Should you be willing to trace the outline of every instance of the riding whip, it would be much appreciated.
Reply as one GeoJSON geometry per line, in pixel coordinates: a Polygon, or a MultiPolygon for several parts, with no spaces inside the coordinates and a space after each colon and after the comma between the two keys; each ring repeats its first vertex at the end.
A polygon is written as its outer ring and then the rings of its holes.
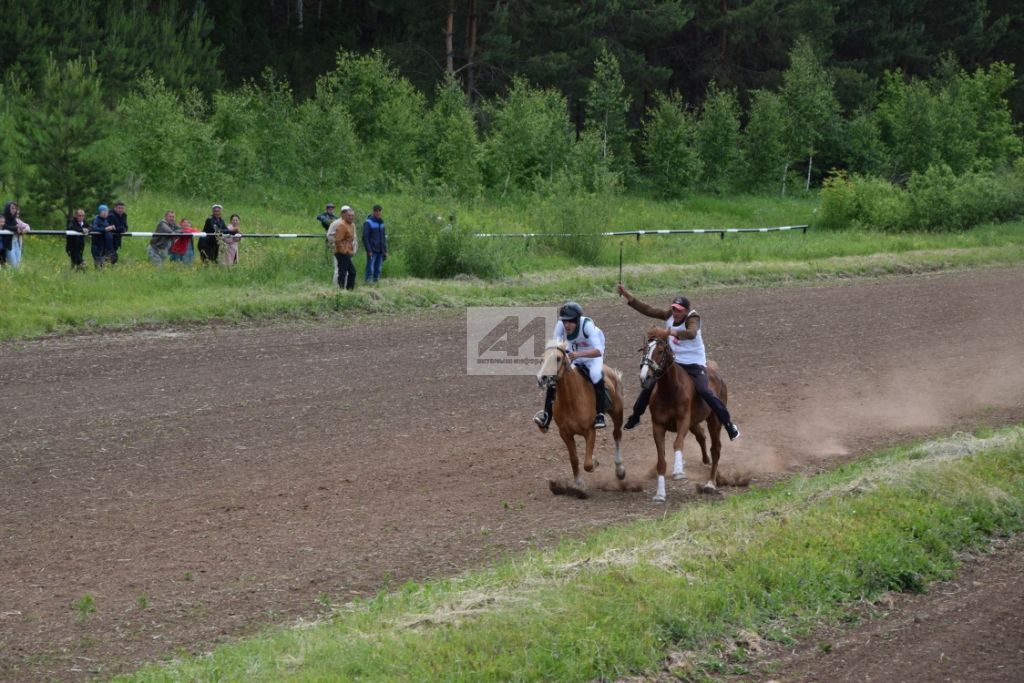
{"type": "Polygon", "coordinates": [[[622,282],[622,278],[623,256],[623,245],[621,240],[620,242],[619,267],[619,275],[618,282],[621,286],[622,282]]]}

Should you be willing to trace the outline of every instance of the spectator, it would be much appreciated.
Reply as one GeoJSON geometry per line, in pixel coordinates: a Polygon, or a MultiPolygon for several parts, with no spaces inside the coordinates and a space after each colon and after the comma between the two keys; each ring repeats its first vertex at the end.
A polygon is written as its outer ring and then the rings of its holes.
{"type": "Polygon", "coordinates": [[[114,252],[114,237],[116,228],[110,221],[109,207],[102,203],[98,208],[98,212],[92,221],[91,230],[91,252],[96,268],[101,268],[108,260],[108,255],[114,252]]]}
{"type": "Polygon", "coordinates": [[[232,213],[226,234],[222,236],[224,249],[224,265],[229,266],[237,265],[238,251],[238,243],[242,237],[240,230],[240,216],[232,213]]]}
{"type": "MultiPolygon", "coordinates": [[[[173,238],[169,251],[169,257],[171,261],[184,263],[186,265],[192,265],[194,258],[194,253],[193,238],[189,236],[179,236],[173,238]]],[[[187,233],[199,233],[200,231],[194,229],[190,221],[183,218],[178,227],[178,232],[187,233]]]]}
{"type": "Polygon", "coordinates": [[[200,239],[199,246],[200,257],[203,263],[217,263],[219,251],[219,241],[222,234],[227,231],[227,227],[222,217],[222,207],[219,203],[212,206],[212,215],[207,218],[202,231],[208,235],[208,237],[200,239]]]}
{"type": "Polygon", "coordinates": [[[85,244],[85,236],[90,232],[90,226],[85,219],[85,212],[83,208],[77,208],[65,227],[68,233],[77,233],[76,235],[68,234],[66,238],[66,252],[70,259],[72,268],[76,270],[81,270],[85,268],[83,256],[85,244]]]}
{"type": "Polygon", "coordinates": [[[364,283],[376,282],[380,280],[383,260],[387,259],[387,246],[385,225],[381,215],[382,207],[378,204],[373,206],[371,215],[367,216],[363,226],[362,239],[366,253],[367,261],[364,278],[364,283]]]}
{"type": "Polygon", "coordinates": [[[18,267],[21,259],[23,234],[31,230],[30,226],[20,219],[20,207],[15,201],[9,201],[4,208],[2,229],[12,234],[2,236],[2,245],[0,245],[0,265],[5,263],[12,267],[18,267]]]}
{"type": "Polygon", "coordinates": [[[354,212],[349,206],[343,206],[341,210],[341,218],[332,223],[328,231],[328,240],[333,239],[334,248],[337,265],[337,281],[339,288],[353,290],[355,285],[356,273],[352,258],[356,250],[356,241],[354,221],[354,212]]]}
{"type": "Polygon", "coordinates": [[[107,255],[107,261],[112,264],[116,264],[118,260],[118,255],[122,242],[122,235],[129,231],[128,222],[128,218],[125,209],[125,202],[119,201],[114,204],[113,212],[109,214],[108,219],[109,223],[114,226],[111,249],[107,255]]]}
{"type": "Polygon", "coordinates": [[[325,211],[315,217],[320,223],[325,231],[329,230],[332,223],[339,218],[333,213],[335,206],[334,202],[328,202],[325,207],[325,211]]]}
{"type": "Polygon", "coordinates": [[[333,233],[330,232],[330,226],[339,218],[333,213],[335,206],[334,202],[328,202],[325,207],[325,211],[315,217],[327,233],[327,238],[326,243],[334,271],[333,273],[332,284],[337,286],[338,278],[338,272],[333,239],[333,233]]]}
{"type": "Polygon", "coordinates": [[[164,217],[157,225],[149,244],[148,251],[149,258],[154,265],[162,265],[168,256],[169,249],[174,238],[168,235],[179,232],[178,227],[175,221],[175,211],[167,211],[164,217]]]}

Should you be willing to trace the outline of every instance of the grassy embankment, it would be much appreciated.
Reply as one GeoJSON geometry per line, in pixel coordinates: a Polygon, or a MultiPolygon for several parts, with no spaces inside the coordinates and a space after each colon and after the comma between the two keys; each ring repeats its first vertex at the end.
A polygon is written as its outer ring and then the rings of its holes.
{"type": "MultiPolygon", "coordinates": [[[[608,295],[618,275],[619,248],[623,248],[626,282],[641,291],[720,286],[747,286],[783,282],[1024,262],[1024,223],[984,226],[962,234],[909,234],[798,232],[729,236],[686,236],[603,239],[589,266],[580,266],[549,240],[495,239],[485,244],[499,265],[500,276],[487,280],[469,277],[439,282],[409,278],[402,233],[409,225],[443,224],[435,215],[456,212],[459,225],[475,231],[515,232],[543,224],[549,232],[562,224],[555,204],[476,203],[452,208],[413,197],[383,197],[394,250],[385,267],[385,280],[379,286],[342,294],[329,285],[331,264],[321,239],[242,241],[239,266],[235,269],[168,266],[156,270],[145,259],[145,238],[127,238],[119,266],[102,271],[70,272],[61,237],[28,237],[21,269],[0,271],[0,340],[54,333],[189,321],[321,316],[340,311],[406,311],[432,307],[542,303],[569,297],[583,299],[608,295]]],[[[696,197],[682,202],[659,202],[622,196],[581,216],[579,203],[567,220],[586,230],[737,227],[756,227],[813,223],[816,199],[696,197]]],[[[320,210],[320,198],[271,198],[226,205],[226,213],[240,212],[245,232],[323,232],[312,216],[320,210]]],[[[150,231],[168,206],[200,225],[207,212],[207,204],[142,193],[128,202],[132,230],[150,231]]],[[[378,200],[359,196],[355,205],[363,208],[378,200]]],[[[360,278],[364,259],[356,257],[360,278]]]]}
{"type": "Polygon", "coordinates": [[[1024,425],[1014,428],[890,450],[811,478],[798,477],[762,490],[688,507],[663,519],[613,527],[585,540],[564,543],[553,550],[516,555],[487,570],[423,584],[409,584],[369,600],[341,606],[330,618],[309,626],[275,628],[258,637],[218,648],[211,655],[152,666],[122,680],[138,682],[216,680],[276,681],[393,680],[607,680],[657,670],[667,662],[684,681],[746,671],[752,664],[741,643],[759,639],[790,643],[820,623],[857,618],[854,607],[890,591],[924,591],[930,582],[953,574],[961,551],[984,549],[992,537],[1019,531],[1024,527],[1024,425]]]}

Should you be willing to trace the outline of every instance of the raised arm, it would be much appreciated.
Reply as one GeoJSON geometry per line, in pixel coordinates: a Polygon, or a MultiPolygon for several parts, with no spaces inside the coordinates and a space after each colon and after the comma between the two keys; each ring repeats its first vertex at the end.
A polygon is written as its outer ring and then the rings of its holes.
{"type": "Polygon", "coordinates": [[[624,285],[620,284],[616,286],[619,295],[625,298],[628,305],[635,310],[646,316],[663,321],[671,316],[671,309],[659,309],[638,300],[624,285]]]}

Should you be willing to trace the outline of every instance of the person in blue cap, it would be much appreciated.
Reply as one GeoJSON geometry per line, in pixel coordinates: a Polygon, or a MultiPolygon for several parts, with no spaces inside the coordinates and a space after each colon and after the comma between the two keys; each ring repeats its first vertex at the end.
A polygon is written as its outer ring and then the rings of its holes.
{"type": "Polygon", "coordinates": [[[115,241],[116,225],[110,220],[109,207],[105,204],[99,204],[97,214],[93,219],[90,230],[91,238],[91,252],[96,268],[102,268],[108,261],[110,257],[116,254],[115,241]]]}

